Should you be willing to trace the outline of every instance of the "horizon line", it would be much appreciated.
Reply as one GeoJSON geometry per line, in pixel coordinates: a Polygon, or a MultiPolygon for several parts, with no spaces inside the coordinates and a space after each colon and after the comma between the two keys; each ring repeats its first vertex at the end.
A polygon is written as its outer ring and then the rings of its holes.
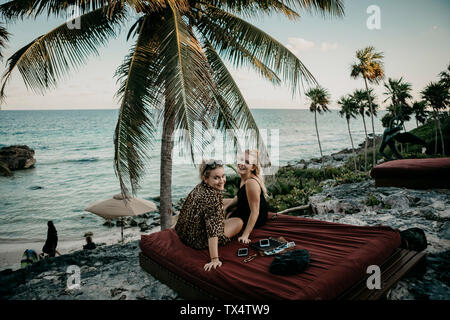
{"type": "MultiPolygon", "coordinates": [[[[72,111],[70,110],[77,111],[86,111],[91,110],[95,111],[104,110],[119,110],[119,108],[54,108],[56,109],[50,108],[28,108],[20,109],[22,108],[15,109],[7,108],[5,109],[0,107],[0,111],[72,111]]],[[[248,109],[253,110],[309,110],[308,106],[304,108],[290,107],[253,107],[248,109]]],[[[337,108],[330,107],[329,110],[339,110],[341,109],[337,108]]],[[[379,110],[386,110],[386,108],[383,108],[379,110]]]]}

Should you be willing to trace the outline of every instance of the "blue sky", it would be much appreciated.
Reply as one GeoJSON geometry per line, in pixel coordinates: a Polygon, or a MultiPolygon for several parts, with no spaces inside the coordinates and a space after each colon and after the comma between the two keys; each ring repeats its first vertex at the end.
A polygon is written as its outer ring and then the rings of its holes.
{"type": "MultiPolygon", "coordinates": [[[[439,72],[443,71],[450,62],[450,0],[346,0],[345,5],[345,18],[333,18],[301,12],[301,18],[295,22],[278,15],[251,20],[255,25],[275,38],[294,52],[312,73],[321,85],[329,90],[332,99],[331,108],[337,108],[336,101],[343,95],[363,86],[363,81],[350,78],[350,64],[355,61],[355,51],[371,45],[385,54],[385,71],[387,77],[396,78],[402,77],[413,85],[413,98],[419,99],[420,91],[431,81],[435,81],[439,72]],[[366,23],[371,15],[365,11],[372,5],[379,6],[381,27],[379,30],[368,30],[366,23]]],[[[43,96],[27,90],[17,69],[7,87],[7,101],[1,108],[5,110],[30,109],[55,109],[118,108],[119,104],[114,95],[118,88],[113,74],[127,53],[132,41],[126,42],[127,27],[125,27],[120,37],[110,42],[108,46],[100,50],[100,55],[92,57],[87,64],[73,73],[69,79],[62,81],[57,89],[48,92],[43,96]]],[[[229,64],[235,79],[251,108],[306,108],[308,102],[302,97],[293,98],[288,87],[274,87],[254,72],[245,68],[236,70],[229,64]]],[[[35,20],[25,20],[6,26],[13,35],[4,54],[6,58],[31,41],[65,21],[42,17],[35,20]]],[[[383,85],[374,86],[378,104],[383,104],[383,85]]],[[[5,71],[5,58],[0,68],[5,71]]]]}

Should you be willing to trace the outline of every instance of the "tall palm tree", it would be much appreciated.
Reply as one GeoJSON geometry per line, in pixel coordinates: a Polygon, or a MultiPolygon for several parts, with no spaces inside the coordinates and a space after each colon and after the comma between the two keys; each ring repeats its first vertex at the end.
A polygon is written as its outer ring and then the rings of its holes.
{"type": "Polygon", "coordinates": [[[416,122],[416,127],[418,127],[420,122],[423,125],[425,122],[428,116],[427,108],[427,104],[426,101],[422,100],[420,101],[414,101],[412,105],[412,109],[415,116],[416,122]]]}
{"type": "Polygon", "coordinates": [[[347,122],[348,131],[350,138],[352,148],[354,163],[355,171],[357,171],[356,156],[353,140],[351,133],[350,126],[350,119],[352,118],[356,118],[356,114],[359,112],[357,103],[356,102],[354,98],[350,95],[346,96],[344,96],[337,102],[340,106],[341,104],[341,109],[339,111],[340,116],[345,118],[347,122]]]}
{"type": "Polygon", "coordinates": [[[351,77],[356,78],[363,77],[365,85],[371,114],[371,118],[373,139],[373,168],[376,163],[376,144],[374,124],[374,114],[372,101],[370,96],[369,91],[368,83],[373,83],[378,84],[380,80],[384,79],[384,68],[382,59],[384,58],[384,54],[381,52],[375,52],[375,47],[370,46],[356,52],[357,62],[351,65],[351,77]]]}
{"type": "MultiPolygon", "coordinates": [[[[391,100],[391,104],[387,109],[392,113],[394,117],[401,115],[401,120],[405,121],[409,121],[413,112],[412,108],[409,104],[408,99],[409,101],[412,97],[410,93],[412,89],[412,85],[409,83],[404,81],[402,77],[396,80],[389,77],[387,84],[385,81],[384,86],[386,90],[384,95],[388,96],[384,102],[391,100]]],[[[406,130],[405,126],[403,123],[404,130],[406,130]]]]}
{"type": "MultiPolygon", "coordinates": [[[[303,82],[316,85],[315,79],[299,59],[278,41],[242,18],[278,13],[295,20],[299,15],[296,10],[314,10],[321,13],[339,16],[343,16],[343,5],[341,0],[238,0],[234,1],[214,0],[22,0],[8,2],[0,6],[0,14],[5,21],[44,14],[60,16],[67,12],[69,6],[73,5],[80,9],[80,29],[70,29],[66,23],[37,38],[10,57],[0,93],[0,98],[5,98],[5,86],[14,70],[18,69],[27,86],[33,90],[42,93],[51,88],[55,88],[59,80],[87,61],[88,57],[98,53],[98,48],[119,35],[125,24],[138,16],[127,35],[135,40],[128,54],[116,72],[120,86],[117,96],[120,100],[119,114],[114,137],[114,166],[122,192],[126,196],[129,189],[135,194],[143,175],[148,154],[153,147],[158,126],[162,124],[160,183],[160,212],[162,229],[170,227],[172,200],[171,191],[173,139],[175,129],[183,129],[178,141],[193,160],[196,152],[200,153],[208,139],[205,128],[230,129],[253,129],[255,133],[254,140],[264,149],[256,123],[240,91],[224,63],[223,58],[236,66],[249,65],[274,84],[287,83],[294,94],[299,92],[303,82]]],[[[262,150],[261,154],[265,155],[268,163],[267,151],[262,150]]]]}
{"type": "Polygon", "coordinates": [[[439,116],[440,110],[445,110],[449,103],[450,98],[449,91],[445,84],[438,82],[430,82],[421,93],[422,99],[426,101],[427,105],[431,107],[433,111],[432,113],[435,120],[435,153],[437,153],[437,139],[438,141],[437,133],[439,129],[439,131],[441,138],[442,154],[445,155],[445,149],[443,136],[440,124],[439,116]]]}
{"type": "MultiPolygon", "coordinates": [[[[368,136],[367,127],[365,119],[366,116],[370,117],[372,113],[369,106],[369,101],[368,96],[365,90],[360,89],[356,89],[351,96],[354,99],[358,112],[361,116],[363,121],[365,136],[364,149],[365,161],[365,165],[364,170],[367,171],[367,158],[368,140],[368,136]]],[[[375,96],[372,89],[370,89],[369,94],[371,101],[375,101],[375,96]]],[[[376,109],[377,105],[372,105],[372,110],[376,113],[376,109]]]]}
{"type": "Polygon", "coordinates": [[[328,106],[330,99],[330,95],[326,89],[321,87],[315,87],[317,88],[312,88],[308,90],[305,94],[311,101],[310,106],[310,111],[314,113],[314,117],[316,133],[320,152],[322,161],[322,167],[324,167],[324,160],[320,140],[317,122],[317,113],[322,114],[322,112],[326,112],[329,111],[328,106]]]}

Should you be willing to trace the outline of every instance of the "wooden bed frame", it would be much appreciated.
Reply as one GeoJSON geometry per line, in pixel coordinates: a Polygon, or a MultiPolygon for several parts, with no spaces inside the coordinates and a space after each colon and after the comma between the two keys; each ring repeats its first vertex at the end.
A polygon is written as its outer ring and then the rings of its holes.
{"type": "MultiPolygon", "coordinates": [[[[375,289],[371,290],[367,288],[366,282],[369,274],[336,298],[338,300],[377,300],[385,297],[390,289],[409,271],[420,261],[425,257],[425,251],[420,252],[399,248],[380,266],[381,272],[381,281],[382,279],[381,289],[375,289]]],[[[165,268],[140,252],[139,255],[139,262],[142,268],[151,275],[175,291],[183,298],[189,300],[218,300],[219,298],[189,282],[165,268]]]]}

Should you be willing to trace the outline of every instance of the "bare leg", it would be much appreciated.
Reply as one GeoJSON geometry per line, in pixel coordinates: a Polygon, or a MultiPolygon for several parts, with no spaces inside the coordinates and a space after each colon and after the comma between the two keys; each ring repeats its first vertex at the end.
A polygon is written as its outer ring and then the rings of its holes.
{"type": "Polygon", "coordinates": [[[236,235],[240,232],[243,226],[243,222],[242,219],[238,218],[229,218],[224,221],[225,225],[224,229],[224,233],[226,237],[231,238],[236,235]]]}

